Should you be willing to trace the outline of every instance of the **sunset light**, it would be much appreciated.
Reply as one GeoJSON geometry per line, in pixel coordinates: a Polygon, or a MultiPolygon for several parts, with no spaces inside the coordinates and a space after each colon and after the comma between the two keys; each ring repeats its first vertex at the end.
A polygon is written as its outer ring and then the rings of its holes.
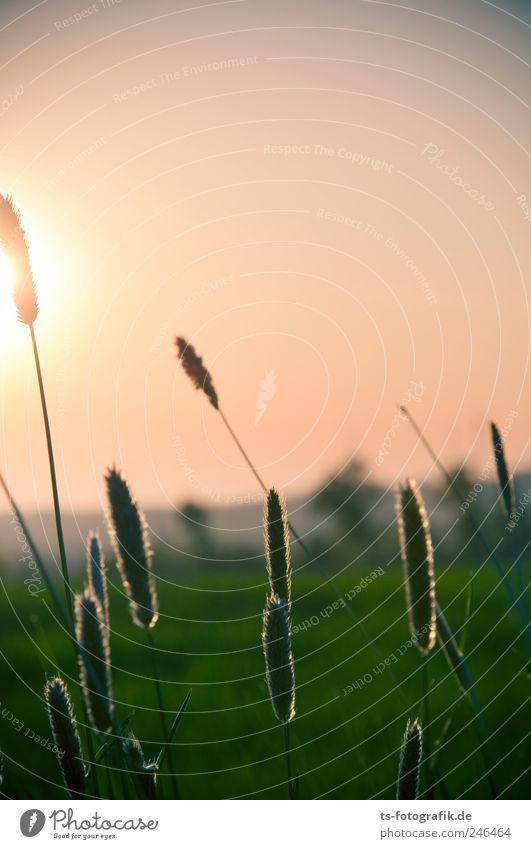
{"type": "Polygon", "coordinates": [[[17,317],[12,295],[12,280],[11,267],[9,261],[0,248],[0,346],[4,349],[8,349],[22,334],[22,328],[17,327],[18,323],[17,317]]]}
{"type": "Polygon", "coordinates": [[[128,829],[52,826],[49,811],[76,819],[84,804],[94,817],[134,815],[160,825],[155,842],[240,848],[274,840],[303,848],[392,845],[398,828],[410,842],[423,822],[401,822],[403,811],[471,816],[478,837],[513,837],[513,803],[530,791],[526,673],[530,665],[531,417],[531,0],[179,0],[0,0],[0,796],[17,837],[121,838],[126,846],[128,829]],[[264,803],[260,821],[254,808],[223,826],[223,801],[264,803]],[[341,818],[330,813],[325,800],[348,803],[341,818]],[[186,805],[201,799],[205,817],[186,805]]]}

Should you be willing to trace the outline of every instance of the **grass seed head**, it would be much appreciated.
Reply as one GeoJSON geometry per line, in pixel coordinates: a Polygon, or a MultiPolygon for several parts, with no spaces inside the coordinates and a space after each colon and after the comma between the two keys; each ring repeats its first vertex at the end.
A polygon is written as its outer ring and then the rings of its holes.
{"type": "Polygon", "coordinates": [[[203,391],[208,398],[215,409],[219,409],[219,403],[217,394],[209,371],[204,365],[201,357],[196,353],[195,348],[182,337],[176,337],[176,345],[178,352],[178,357],[186,373],[192,381],[196,388],[203,391]]]}
{"type": "Polygon", "coordinates": [[[109,609],[107,585],[107,569],[98,534],[90,531],[87,542],[87,573],[88,587],[101,606],[107,625],[109,620],[109,609]]]}
{"type": "Polygon", "coordinates": [[[135,624],[142,628],[154,627],[158,618],[158,602],[154,579],[151,569],[152,553],[148,541],[146,521],[130,490],[128,483],[118,470],[111,468],[106,475],[107,492],[109,505],[108,518],[109,530],[122,582],[130,603],[131,614],[135,624]]]}
{"type": "Polygon", "coordinates": [[[34,322],[38,314],[38,304],[34,279],[32,271],[26,234],[22,226],[20,214],[11,197],[0,195],[0,242],[4,253],[10,265],[12,277],[13,296],[19,320],[23,323],[30,325],[34,322]]]}
{"type": "Polygon", "coordinates": [[[265,501],[264,522],[265,550],[271,593],[281,598],[285,599],[289,609],[291,604],[291,558],[290,553],[289,530],[285,502],[276,489],[270,488],[265,501]]]}
{"type": "Polygon", "coordinates": [[[47,681],[45,688],[45,700],[47,705],[50,724],[55,745],[58,751],[58,760],[64,779],[65,785],[74,799],[85,790],[86,776],[77,724],[68,690],[63,680],[58,676],[47,681]]]}
{"type": "Polygon", "coordinates": [[[156,788],[156,781],[158,768],[156,763],[147,763],[139,741],[132,732],[126,737],[122,738],[121,743],[128,769],[133,774],[134,780],[145,799],[154,799],[157,797],[156,788]]]}
{"type": "Polygon", "coordinates": [[[76,636],[81,649],[80,664],[80,677],[88,716],[93,725],[100,731],[106,731],[112,725],[114,717],[114,708],[111,677],[111,667],[108,628],[101,605],[89,589],[82,595],[77,595],[75,600],[76,636]],[[85,653],[88,658],[93,672],[97,680],[97,687],[86,666],[85,653]]]}
{"type": "Polygon", "coordinates": [[[412,636],[421,654],[426,655],[434,646],[436,639],[436,607],[433,550],[427,513],[419,489],[414,481],[408,479],[405,485],[400,488],[396,504],[400,544],[403,564],[409,622],[412,636]]]}
{"type": "Polygon", "coordinates": [[[292,719],[295,713],[295,679],[288,606],[286,600],[270,594],[267,598],[263,616],[263,624],[262,639],[265,658],[266,678],[269,694],[275,715],[279,722],[286,723],[292,719]]]}
{"type": "Polygon", "coordinates": [[[420,766],[422,755],[422,729],[419,720],[415,719],[412,723],[408,720],[401,747],[396,796],[397,800],[417,800],[419,795],[420,773],[420,766]]]}
{"type": "Polygon", "coordinates": [[[507,517],[510,518],[511,514],[515,509],[515,499],[513,478],[509,472],[505,454],[503,438],[495,422],[491,421],[491,434],[499,484],[507,517]]]}

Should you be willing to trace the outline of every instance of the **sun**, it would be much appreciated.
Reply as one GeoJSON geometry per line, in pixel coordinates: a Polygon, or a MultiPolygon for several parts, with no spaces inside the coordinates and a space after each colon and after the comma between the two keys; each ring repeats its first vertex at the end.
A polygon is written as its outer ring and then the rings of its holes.
{"type": "Polygon", "coordinates": [[[11,269],[9,261],[0,248],[0,343],[3,348],[10,346],[13,341],[21,334],[17,327],[18,321],[16,312],[12,297],[12,284],[11,269]]]}
{"type": "MultiPolygon", "coordinates": [[[[12,295],[12,270],[9,260],[0,247],[0,345],[3,350],[14,347],[20,339],[26,341],[27,329],[18,319],[12,295]]],[[[45,309],[49,299],[50,285],[52,274],[52,257],[41,241],[28,234],[28,240],[30,247],[30,259],[36,286],[40,312],[45,309]]]]}

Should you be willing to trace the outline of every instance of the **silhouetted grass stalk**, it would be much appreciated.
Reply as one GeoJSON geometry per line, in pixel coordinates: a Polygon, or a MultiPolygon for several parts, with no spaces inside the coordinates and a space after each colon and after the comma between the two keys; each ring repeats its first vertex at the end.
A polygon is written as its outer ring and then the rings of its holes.
{"type": "MultiPolygon", "coordinates": [[[[4,492],[17,521],[23,532],[26,541],[33,555],[34,560],[55,605],[61,617],[68,626],[68,615],[65,607],[58,594],[50,577],[46,566],[34,541],[27,524],[2,474],[0,472],[0,485],[4,492]]],[[[70,630],[72,630],[72,623],[70,623],[70,630]]]]}
{"type": "Polygon", "coordinates": [[[425,757],[428,777],[426,789],[426,798],[433,798],[433,783],[431,779],[431,775],[433,770],[431,746],[430,738],[431,734],[430,723],[430,714],[429,697],[430,693],[429,684],[429,654],[426,654],[422,661],[422,685],[423,689],[422,710],[422,716],[423,720],[425,757]]]}
{"type": "Polygon", "coordinates": [[[72,593],[65,547],[60,506],[56,474],[52,439],[43,380],[36,338],[33,324],[29,325],[38,381],[45,432],[49,462],[56,528],[63,576],[68,610],[73,621],[73,610],[72,593]]]}
{"type": "Polygon", "coordinates": [[[494,776],[494,763],[489,751],[489,733],[484,719],[482,707],[476,690],[474,681],[465,658],[454,636],[450,626],[444,614],[437,604],[437,633],[439,641],[451,669],[459,685],[472,708],[473,717],[487,779],[493,798],[497,798],[498,794],[494,776]]]}
{"type": "MultiPolygon", "coordinates": [[[[527,631],[529,622],[519,600],[515,595],[507,576],[503,565],[485,538],[471,511],[467,510],[466,514],[474,532],[492,563],[494,564],[501,582],[504,587],[511,602],[511,606],[519,614],[522,625],[522,634],[530,648],[531,640],[527,631]]],[[[445,478],[449,486],[459,503],[463,503],[465,499],[458,486],[431,446],[424,434],[409,411],[405,406],[400,405],[399,409],[405,414],[420,440],[445,478]]]]}
{"type": "Polygon", "coordinates": [[[181,798],[179,788],[178,781],[175,770],[171,746],[169,739],[168,727],[166,719],[166,713],[159,674],[154,641],[152,629],[148,628],[146,634],[152,666],[159,715],[163,737],[163,745],[167,745],[167,754],[171,775],[171,779],[175,798],[181,798]]]}
{"type": "MultiPolygon", "coordinates": [[[[350,617],[356,624],[380,661],[384,662],[385,658],[378,645],[371,635],[333,579],[325,571],[288,518],[288,528],[294,540],[301,548],[310,562],[314,563],[325,582],[333,591],[337,599],[341,600],[342,604],[350,617]]],[[[223,421],[245,460],[250,470],[262,488],[263,492],[267,495],[268,489],[233,430],[222,410],[218,409],[223,421]]],[[[403,690],[390,669],[389,665],[385,663],[385,671],[392,681],[394,688],[398,693],[404,705],[408,708],[409,702],[403,690]]]]}
{"type": "Polygon", "coordinates": [[[396,792],[396,800],[415,800],[419,799],[420,775],[420,769],[422,757],[423,741],[423,730],[417,718],[412,723],[408,720],[403,738],[401,747],[396,792]]]}
{"type": "Polygon", "coordinates": [[[291,639],[291,559],[287,513],[284,499],[274,487],[267,492],[264,508],[264,534],[266,561],[270,592],[267,598],[263,616],[263,629],[262,636],[266,669],[266,679],[271,701],[276,718],[282,724],[288,780],[288,794],[290,799],[295,799],[297,794],[292,775],[290,733],[289,725],[295,713],[295,683],[294,664],[291,639]]]}
{"type": "Polygon", "coordinates": [[[296,799],[296,794],[292,775],[291,752],[290,725],[288,721],[283,723],[285,753],[286,755],[286,763],[288,779],[288,791],[290,800],[296,799]]]}
{"type": "Polygon", "coordinates": [[[68,610],[73,623],[73,609],[72,594],[63,535],[53,449],[46,399],[34,326],[39,310],[36,288],[31,265],[29,247],[25,231],[22,225],[20,213],[11,197],[0,195],[0,243],[11,268],[13,298],[19,321],[29,327],[37,375],[47,443],[57,535],[68,610]]]}
{"type": "MultiPolygon", "coordinates": [[[[151,631],[158,620],[158,598],[152,568],[152,552],[149,542],[146,520],[140,507],[133,495],[126,479],[122,473],[113,467],[108,470],[105,476],[109,506],[107,516],[109,532],[116,556],[116,563],[129,604],[133,623],[146,631],[146,639],[151,660],[160,723],[163,736],[163,743],[167,742],[168,732],[161,686],[156,659],[156,652],[151,631]]],[[[178,787],[170,749],[168,755],[174,792],[178,796],[178,787]]]]}
{"type": "Polygon", "coordinates": [[[192,689],[190,688],[181,706],[174,719],[168,735],[167,740],[162,747],[156,760],[157,765],[160,770],[169,747],[172,743],[173,739],[187,709],[192,693],[192,689]]]}
{"type": "MultiPolygon", "coordinates": [[[[219,399],[213,384],[210,374],[196,353],[194,347],[182,337],[177,337],[176,344],[179,352],[178,357],[185,371],[197,388],[205,393],[214,409],[218,412],[228,432],[244,459],[248,467],[266,496],[268,492],[268,488],[229,422],[219,403],[219,399]]],[[[326,572],[317,559],[312,554],[309,548],[288,518],[288,527],[291,535],[301,548],[310,562],[315,563],[317,569],[346,611],[349,616],[356,624],[380,661],[384,663],[385,673],[393,683],[394,688],[405,706],[410,707],[409,700],[391,670],[389,665],[385,663],[385,657],[379,648],[377,642],[371,637],[369,632],[333,579],[326,572]]]]}
{"type": "Polygon", "coordinates": [[[153,762],[147,763],[139,741],[131,731],[126,737],[122,738],[121,745],[129,772],[133,779],[140,799],[150,799],[152,800],[157,798],[157,780],[158,765],[153,762]]]}
{"type": "Polygon", "coordinates": [[[75,799],[84,794],[86,789],[86,773],[82,750],[76,720],[68,690],[63,680],[59,676],[47,681],[45,688],[45,698],[48,709],[49,719],[54,741],[58,751],[64,753],[57,757],[64,779],[65,785],[71,797],[75,799]]]}
{"type": "Polygon", "coordinates": [[[491,420],[491,435],[500,491],[507,518],[509,519],[515,508],[515,497],[513,477],[510,473],[506,458],[503,438],[497,424],[491,420]]]}
{"type": "Polygon", "coordinates": [[[287,602],[273,593],[267,596],[263,616],[262,639],[264,653],[267,685],[270,699],[276,719],[282,725],[288,775],[288,794],[290,799],[295,798],[295,789],[292,777],[290,738],[288,726],[295,714],[295,686],[294,663],[291,640],[291,629],[287,602]]]}
{"type": "Polygon", "coordinates": [[[11,268],[13,300],[16,308],[19,321],[29,327],[36,369],[47,444],[56,527],[61,564],[65,586],[67,609],[73,623],[73,601],[64,541],[51,433],[42,373],[34,326],[39,310],[36,287],[30,260],[30,252],[25,230],[22,225],[20,213],[11,197],[0,195],[0,243],[11,268]]]}
{"type": "MultiPolygon", "coordinates": [[[[501,498],[508,523],[514,518],[516,509],[514,479],[510,471],[506,456],[503,436],[495,422],[491,420],[491,436],[501,498]]],[[[516,557],[517,547],[514,543],[510,548],[510,556],[516,560],[516,570],[521,598],[526,619],[529,620],[529,613],[524,576],[521,559],[516,557]]]]}
{"type": "MultiPolygon", "coordinates": [[[[76,664],[80,662],[83,651],[80,655],[80,650],[75,633],[74,623],[59,596],[51,579],[44,561],[35,543],[28,526],[2,474],[0,474],[0,484],[5,494],[13,512],[23,532],[26,541],[31,551],[38,569],[41,574],[55,606],[66,629],[71,644],[73,648],[76,664]]],[[[94,753],[85,702],[82,698],[82,708],[89,758],[92,762],[94,753]]],[[[89,657],[84,657],[87,674],[90,678],[92,685],[98,687],[98,681],[89,657]]],[[[96,795],[99,795],[97,776],[95,773],[94,778],[96,795]]]]}
{"type": "Polygon", "coordinates": [[[404,581],[408,616],[412,638],[422,658],[422,682],[423,694],[422,703],[424,726],[424,745],[426,753],[428,780],[426,793],[431,799],[431,748],[429,738],[429,693],[428,662],[429,654],[436,642],[436,607],[434,557],[428,514],[424,504],[421,492],[414,480],[408,480],[399,489],[396,505],[399,538],[404,574],[404,581]]]}
{"type": "Polygon", "coordinates": [[[83,693],[88,715],[92,725],[100,732],[105,732],[113,725],[114,709],[111,675],[111,664],[108,631],[101,606],[88,587],[84,593],[76,596],[76,631],[79,645],[83,650],[81,657],[80,672],[83,693]],[[87,655],[91,657],[94,670],[98,676],[99,692],[93,690],[90,683],[85,661],[87,655]]]}

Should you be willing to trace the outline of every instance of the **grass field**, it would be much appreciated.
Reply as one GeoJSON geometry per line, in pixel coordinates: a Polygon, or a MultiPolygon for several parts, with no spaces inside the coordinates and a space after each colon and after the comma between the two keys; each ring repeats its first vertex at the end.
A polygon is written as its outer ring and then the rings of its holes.
{"type": "MultiPolygon", "coordinates": [[[[162,616],[155,632],[159,669],[168,708],[176,712],[190,686],[194,693],[176,738],[174,749],[181,795],[186,798],[285,798],[286,792],[282,729],[275,720],[267,692],[260,634],[265,588],[263,557],[258,556],[235,563],[172,564],[164,554],[155,556],[162,616]]],[[[409,637],[401,571],[397,561],[352,598],[352,606],[379,648],[380,657],[371,649],[361,629],[342,607],[329,613],[336,597],[313,566],[305,566],[295,551],[292,618],[297,690],[297,714],[292,724],[293,763],[300,774],[300,798],[393,798],[401,739],[407,718],[423,714],[421,660],[416,648],[407,648],[409,637]],[[392,676],[375,671],[383,657],[392,676]]],[[[0,606],[1,745],[6,759],[3,791],[9,796],[29,798],[64,797],[63,783],[54,754],[31,739],[36,734],[51,739],[43,698],[44,677],[60,671],[71,690],[80,722],[82,718],[72,649],[40,599],[32,599],[12,581],[3,585],[0,606]]],[[[528,688],[520,655],[514,644],[519,621],[507,611],[506,599],[489,564],[476,573],[465,649],[485,713],[498,792],[505,798],[524,798],[529,754],[524,742],[529,725],[524,696],[528,688]]],[[[489,795],[470,708],[465,698],[458,700],[458,688],[438,644],[429,657],[430,698],[428,730],[435,767],[430,777],[423,768],[421,788],[437,798],[481,798],[489,795]]],[[[121,721],[133,710],[132,726],[148,757],[155,757],[161,744],[149,655],[143,633],[132,624],[115,568],[110,566],[110,598],[114,692],[121,721]]],[[[458,637],[466,616],[469,569],[437,565],[437,597],[458,637]]],[[[342,593],[348,593],[380,564],[346,568],[336,579],[342,593]]],[[[338,546],[325,568],[338,573],[349,555],[338,546]]],[[[168,779],[160,778],[159,788],[169,795],[168,779]]]]}

